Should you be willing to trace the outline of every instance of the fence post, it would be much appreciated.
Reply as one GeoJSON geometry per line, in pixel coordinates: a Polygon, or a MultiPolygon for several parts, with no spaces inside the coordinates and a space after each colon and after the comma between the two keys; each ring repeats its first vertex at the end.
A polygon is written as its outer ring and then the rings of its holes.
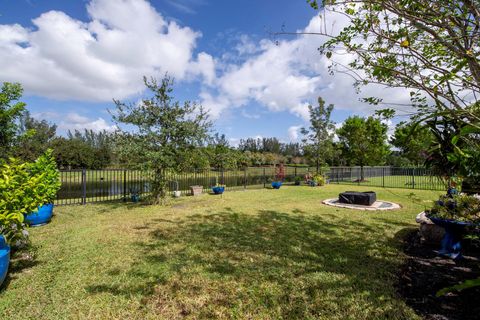
{"type": "Polygon", "coordinates": [[[383,167],[382,170],[382,185],[384,189],[385,187],[385,167],[383,167]]]}
{"type": "Polygon", "coordinates": [[[247,167],[245,167],[244,170],[244,189],[247,189],[247,167]]]}
{"type": "Polygon", "coordinates": [[[127,171],[125,168],[123,171],[123,201],[126,202],[127,200],[127,171]]]}
{"type": "Polygon", "coordinates": [[[82,205],[85,205],[86,203],[86,169],[82,169],[82,205]]]}
{"type": "Polygon", "coordinates": [[[297,168],[295,165],[294,170],[294,175],[296,179],[297,173],[297,168]]]}
{"type": "Polygon", "coordinates": [[[412,188],[415,189],[415,168],[412,168],[412,188]]]}
{"type": "Polygon", "coordinates": [[[264,166],[263,168],[263,185],[265,186],[263,186],[265,189],[266,185],[266,171],[264,166]]]}

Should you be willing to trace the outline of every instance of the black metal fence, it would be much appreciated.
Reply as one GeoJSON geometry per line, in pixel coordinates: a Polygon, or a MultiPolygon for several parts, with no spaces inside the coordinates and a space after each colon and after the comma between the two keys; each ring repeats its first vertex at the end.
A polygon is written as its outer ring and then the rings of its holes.
{"type": "Polygon", "coordinates": [[[445,182],[442,179],[435,175],[433,171],[428,169],[419,167],[411,168],[383,167],[364,167],[363,170],[359,167],[331,167],[326,174],[330,183],[357,185],[377,187],[398,188],[418,189],[429,190],[446,190],[445,182]]]}
{"type": "MultiPolygon", "coordinates": [[[[145,171],[121,169],[87,170],[61,170],[60,175],[62,184],[57,196],[56,205],[81,204],[118,200],[129,200],[133,194],[146,195],[150,189],[150,173],[145,171]]],[[[424,168],[365,167],[363,171],[358,167],[332,167],[327,171],[323,172],[329,183],[372,186],[379,187],[439,190],[445,189],[443,182],[432,174],[432,172],[424,168]]],[[[201,185],[206,192],[210,192],[210,187],[218,183],[226,186],[226,191],[268,187],[275,177],[275,167],[251,167],[237,170],[221,170],[217,169],[195,170],[178,174],[172,174],[169,178],[169,188],[171,192],[178,190],[183,195],[190,195],[190,186],[201,185]]],[[[303,177],[308,173],[313,173],[316,169],[305,167],[287,167],[285,169],[285,184],[292,184],[297,176],[303,177]]]]}

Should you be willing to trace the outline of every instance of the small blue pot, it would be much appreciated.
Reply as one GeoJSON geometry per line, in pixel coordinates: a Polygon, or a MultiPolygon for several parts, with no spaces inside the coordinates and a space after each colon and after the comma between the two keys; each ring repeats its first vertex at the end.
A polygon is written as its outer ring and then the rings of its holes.
{"type": "Polygon", "coordinates": [[[25,219],[27,223],[31,226],[38,226],[46,224],[51,220],[53,213],[53,204],[46,204],[44,205],[39,207],[37,212],[35,212],[25,215],[25,219]]]}
{"type": "Polygon", "coordinates": [[[1,286],[6,277],[8,270],[10,259],[10,248],[6,243],[5,239],[1,234],[0,236],[0,284],[1,286]]]}
{"type": "Polygon", "coordinates": [[[131,201],[135,203],[139,202],[140,200],[140,195],[138,194],[132,194],[131,197],[131,201]]]}
{"type": "Polygon", "coordinates": [[[278,181],[275,181],[274,183],[273,181],[271,185],[273,189],[280,189],[281,185],[282,187],[282,182],[278,181]]]}
{"type": "Polygon", "coordinates": [[[214,186],[216,187],[212,187],[212,192],[213,190],[214,194],[223,194],[225,190],[225,187],[221,186],[214,186]]]}

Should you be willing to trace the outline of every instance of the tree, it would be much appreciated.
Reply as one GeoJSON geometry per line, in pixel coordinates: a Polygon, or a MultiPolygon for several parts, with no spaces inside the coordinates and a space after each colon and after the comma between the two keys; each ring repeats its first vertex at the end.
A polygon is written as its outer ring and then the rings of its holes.
{"type": "MultiPolygon", "coordinates": [[[[381,0],[349,1],[327,0],[320,1],[308,0],[311,6],[318,9],[320,3],[326,12],[336,12],[349,19],[349,24],[338,33],[332,34],[324,30],[316,34],[327,36],[329,40],[320,48],[320,52],[332,60],[332,68],[350,74],[358,86],[374,83],[394,87],[406,88],[410,91],[411,101],[417,112],[418,117],[432,118],[445,115],[467,123],[480,130],[480,103],[478,99],[480,92],[480,2],[469,0],[462,1],[450,0],[381,0]],[[336,62],[334,53],[338,51],[354,54],[354,59],[347,65],[336,62]]],[[[367,97],[366,101],[375,104],[386,103],[376,97],[367,97]]]]}
{"type": "Polygon", "coordinates": [[[310,117],[310,125],[309,129],[303,128],[300,130],[305,137],[304,142],[304,149],[307,156],[312,159],[316,166],[316,172],[319,173],[320,167],[325,164],[327,159],[332,155],[333,147],[333,133],[335,128],[334,123],[330,119],[334,106],[331,104],[325,107],[325,102],[320,96],[318,99],[318,106],[313,108],[312,104],[308,106],[310,117]]]}
{"type": "Polygon", "coordinates": [[[342,151],[342,156],[347,160],[349,165],[359,165],[361,168],[361,176],[360,180],[364,182],[364,166],[369,165],[379,165],[383,164],[389,152],[389,148],[386,142],[387,138],[387,125],[383,124],[380,120],[371,116],[366,119],[358,116],[354,116],[346,119],[341,128],[337,129],[337,133],[342,151]]]}
{"type": "Polygon", "coordinates": [[[389,142],[400,151],[397,157],[403,157],[409,160],[409,162],[417,166],[423,165],[428,155],[428,151],[432,144],[433,137],[428,127],[424,124],[418,124],[414,122],[401,122],[396,126],[395,131],[389,142]]]}
{"type": "Polygon", "coordinates": [[[74,132],[68,131],[68,140],[79,140],[90,148],[92,156],[88,168],[97,169],[104,168],[111,164],[112,160],[114,156],[114,140],[113,135],[105,130],[100,131],[96,132],[92,130],[84,129],[84,131],[74,130],[74,132]]]}
{"type": "Polygon", "coordinates": [[[50,145],[56,134],[56,129],[58,127],[54,124],[50,124],[45,120],[40,121],[33,118],[27,110],[19,118],[18,134],[21,138],[18,139],[15,149],[15,156],[26,161],[33,161],[45,153],[45,151],[50,145]]]}
{"type": "Polygon", "coordinates": [[[208,147],[209,153],[209,157],[211,160],[211,164],[214,168],[225,169],[230,169],[237,168],[238,165],[237,160],[238,155],[233,148],[231,148],[224,134],[220,135],[216,133],[208,147]]]}
{"type": "Polygon", "coordinates": [[[144,83],[151,93],[151,98],[144,99],[138,104],[128,104],[115,100],[116,108],[113,118],[119,125],[124,124],[129,126],[132,130],[123,130],[119,135],[120,150],[125,154],[131,154],[140,159],[143,168],[152,171],[151,190],[153,203],[164,203],[167,195],[168,174],[177,172],[181,169],[183,164],[199,147],[204,146],[209,135],[210,123],[207,115],[202,108],[187,101],[182,104],[173,100],[172,93],[173,79],[166,75],[159,85],[155,79],[148,80],[144,77],[144,83]]]}
{"type": "Polygon", "coordinates": [[[60,168],[77,169],[98,169],[102,168],[98,164],[95,150],[85,142],[79,139],[69,139],[62,137],[55,137],[50,144],[53,150],[53,154],[60,168]]]}
{"type": "Polygon", "coordinates": [[[18,120],[25,110],[25,103],[17,101],[22,97],[23,90],[20,84],[16,83],[12,83],[4,82],[0,94],[0,159],[8,157],[12,152],[14,145],[18,138],[18,120]]]}

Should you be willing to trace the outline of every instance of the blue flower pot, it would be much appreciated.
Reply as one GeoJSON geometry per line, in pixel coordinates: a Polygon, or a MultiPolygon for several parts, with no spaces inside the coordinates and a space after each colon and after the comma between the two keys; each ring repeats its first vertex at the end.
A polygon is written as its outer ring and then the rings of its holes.
{"type": "Polygon", "coordinates": [[[273,189],[280,189],[281,185],[282,187],[282,182],[278,181],[274,182],[273,181],[271,185],[273,189]]]}
{"type": "Polygon", "coordinates": [[[25,215],[25,219],[27,223],[31,226],[38,226],[46,224],[51,220],[53,213],[53,204],[46,204],[44,205],[39,207],[37,212],[35,212],[25,215]]]}
{"type": "Polygon", "coordinates": [[[467,227],[474,225],[468,222],[464,222],[451,220],[442,219],[430,216],[426,216],[437,225],[445,229],[445,234],[442,240],[441,247],[439,254],[449,257],[453,259],[461,259],[462,257],[461,251],[462,247],[461,242],[466,231],[467,227]]]}
{"type": "Polygon", "coordinates": [[[3,283],[6,277],[8,270],[10,259],[10,248],[6,243],[5,239],[1,234],[0,236],[0,285],[3,283]]]}
{"type": "Polygon", "coordinates": [[[214,194],[223,194],[225,190],[225,187],[221,186],[214,186],[216,187],[212,187],[212,192],[213,190],[214,194]]]}
{"type": "Polygon", "coordinates": [[[132,194],[131,197],[131,201],[135,203],[139,202],[140,200],[140,195],[138,194],[132,194]]]}

